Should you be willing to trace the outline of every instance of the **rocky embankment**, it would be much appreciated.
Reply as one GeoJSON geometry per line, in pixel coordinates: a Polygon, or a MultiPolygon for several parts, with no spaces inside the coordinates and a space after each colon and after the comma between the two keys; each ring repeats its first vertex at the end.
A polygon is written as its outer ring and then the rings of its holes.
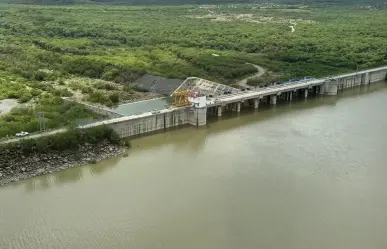
{"type": "Polygon", "coordinates": [[[96,145],[86,144],[82,145],[76,150],[58,152],[58,151],[35,153],[25,156],[21,153],[4,153],[0,157],[0,186],[12,182],[54,172],[73,167],[92,163],[124,154],[127,149],[128,148],[117,145],[113,145],[107,141],[105,141],[96,145]]]}

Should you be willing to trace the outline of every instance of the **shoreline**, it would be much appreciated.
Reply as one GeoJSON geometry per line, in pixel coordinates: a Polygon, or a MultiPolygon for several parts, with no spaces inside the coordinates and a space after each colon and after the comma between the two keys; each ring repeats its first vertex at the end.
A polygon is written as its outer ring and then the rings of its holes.
{"type": "Polygon", "coordinates": [[[76,151],[50,152],[37,153],[31,156],[22,156],[18,158],[12,158],[10,164],[5,167],[0,167],[0,187],[10,183],[31,178],[42,175],[49,174],[70,168],[87,165],[88,164],[94,164],[100,161],[124,155],[128,148],[120,145],[114,145],[106,141],[104,141],[95,146],[88,144],[80,146],[76,151]]]}

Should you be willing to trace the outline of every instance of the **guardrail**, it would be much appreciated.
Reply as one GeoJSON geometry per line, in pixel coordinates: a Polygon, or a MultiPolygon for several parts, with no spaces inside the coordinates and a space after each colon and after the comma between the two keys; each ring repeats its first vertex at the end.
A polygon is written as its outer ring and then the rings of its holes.
{"type": "Polygon", "coordinates": [[[301,81],[295,82],[290,82],[286,84],[282,84],[270,86],[262,88],[256,88],[253,90],[245,91],[241,91],[237,93],[232,94],[228,94],[217,96],[215,100],[218,102],[219,101],[234,97],[241,96],[254,93],[266,92],[272,90],[277,90],[282,88],[286,90],[295,86],[303,86],[304,88],[304,84],[321,84],[323,80],[321,78],[320,80],[316,79],[312,79],[312,80],[301,81]]]}

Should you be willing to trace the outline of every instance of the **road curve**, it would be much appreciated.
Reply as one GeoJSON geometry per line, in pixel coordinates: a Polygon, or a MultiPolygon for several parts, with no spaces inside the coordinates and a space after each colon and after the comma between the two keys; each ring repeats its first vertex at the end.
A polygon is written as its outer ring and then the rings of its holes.
{"type": "Polygon", "coordinates": [[[265,72],[266,72],[264,68],[258,65],[250,63],[245,63],[248,64],[249,64],[253,66],[257,69],[257,73],[251,76],[245,78],[241,80],[236,82],[238,85],[245,88],[250,87],[247,83],[248,80],[254,78],[258,78],[265,74],[265,72]]]}

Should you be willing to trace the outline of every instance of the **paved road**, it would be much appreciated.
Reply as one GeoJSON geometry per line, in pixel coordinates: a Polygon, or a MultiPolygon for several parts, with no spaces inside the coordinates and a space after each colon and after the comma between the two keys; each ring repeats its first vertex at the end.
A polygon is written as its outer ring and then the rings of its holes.
{"type": "Polygon", "coordinates": [[[55,130],[47,132],[37,134],[33,134],[28,136],[17,138],[9,139],[2,142],[0,142],[1,143],[3,144],[12,143],[27,139],[34,139],[38,138],[52,135],[65,132],[67,130],[65,129],[59,129],[55,130]]]}
{"type": "Polygon", "coordinates": [[[283,92],[292,91],[298,89],[306,88],[317,85],[320,85],[324,83],[325,79],[310,79],[312,80],[307,80],[291,83],[281,85],[277,85],[263,88],[257,88],[253,90],[235,93],[236,94],[224,95],[218,96],[216,99],[216,103],[207,106],[215,106],[221,103],[230,103],[239,101],[243,99],[249,99],[256,98],[260,96],[264,96],[276,94],[283,92]]]}

